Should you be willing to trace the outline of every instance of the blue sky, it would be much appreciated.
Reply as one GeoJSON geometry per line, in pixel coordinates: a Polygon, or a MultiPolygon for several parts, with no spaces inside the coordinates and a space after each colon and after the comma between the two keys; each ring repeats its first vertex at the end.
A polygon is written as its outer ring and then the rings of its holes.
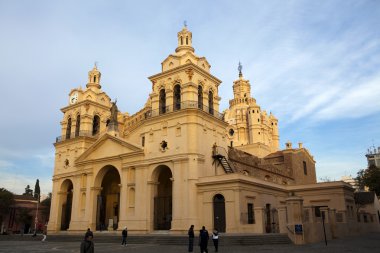
{"type": "Polygon", "coordinates": [[[326,177],[339,180],[342,175],[355,175],[358,170],[366,166],[365,154],[368,146],[380,144],[380,1],[210,1],[10,1],[0,0],[0,86],[1,90],[0,113],[2,120],[0,127],[0,186],[21,194],[27,184],[33,185],[39,177],[42,193],[51,191],[51,181],[54,162],[54,139],[60,134],[61,108],[68,105],[68,94],[72,88],[86,85],[88,72],[96,60],[102,75],[102,89],[113,99],[117,98],[119,110],[132,114],[142,108],[150,93],[151,85],[147,77],[160,72],[162,62],[177,46],[177,32],[182,28],[184,19],[193,33],[193,45],[197,55],[206,57],[211,65],[211,73],[223,81],[219,90],[222,110],[227,108],[229,99],[233,98],[232,83],[238,77],[237,64],[242,61],[244,78],[251,80],[252,94],[263,109],[273,112],[279,120],[281,148],[289,140],[296,146],[299,141],[315,156],[318,178],[326,177]]]}

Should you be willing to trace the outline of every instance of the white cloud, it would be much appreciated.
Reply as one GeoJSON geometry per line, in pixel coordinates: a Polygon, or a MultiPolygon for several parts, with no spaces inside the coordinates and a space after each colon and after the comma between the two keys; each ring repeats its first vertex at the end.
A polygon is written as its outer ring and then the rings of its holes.
{"type": "Polygon", "coordinates": [[[362,84],[360,84],[342,92],[337,100],[333,101],[329,104],[316,113],[316,118],[327,120],[325,119],[350,118],[358,118],[369,115],[375,113],[380,112],[380,74],[362,84]]]}
{"type": "MultiPolygon", "coordinates": [[[[21,174],[17,172],[10,172],[6,171],[1,173],[0,182],[0,187],[4,188],[16,194],[20,194],[24,193],[24,189],[28,184],[34,191],[35,182],[36,184],[36,179],[33,175],[21,174]]],[[[52,183],[51,178],[47,177],[47,178],[43,177],[45,178],[39,178],[39,182],[41,191],[41,194],[46,194],[52,191],[52,183]]]]}

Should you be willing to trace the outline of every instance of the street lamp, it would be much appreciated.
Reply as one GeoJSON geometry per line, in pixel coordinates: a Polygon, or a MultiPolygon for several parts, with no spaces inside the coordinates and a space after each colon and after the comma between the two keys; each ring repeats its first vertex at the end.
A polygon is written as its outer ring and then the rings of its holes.
{"type": "Polygon", "coordinates": [[[37,206],[35,220],[35,228],[33,236],[36,236],[37,232],[38,217],[38,213],[39,201],[40,197],[39,193],[35,193],[36,196],[37,194],[37,206]]]}

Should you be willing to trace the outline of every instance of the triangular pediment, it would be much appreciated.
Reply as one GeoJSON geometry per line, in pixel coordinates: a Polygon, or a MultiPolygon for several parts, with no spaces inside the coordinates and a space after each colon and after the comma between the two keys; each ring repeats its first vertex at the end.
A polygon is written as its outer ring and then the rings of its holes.
{"type": "Polygon", "coordinates": [[[77,158],[76,163],[80,163],[82,162],[98,160],[107,158],[118,157],[130,154],[143,155],[143,150],[142,148],[128,142],[121,138],[110,135],[106,133],[101,137],[92,145],[80,156],[77,158]]]}

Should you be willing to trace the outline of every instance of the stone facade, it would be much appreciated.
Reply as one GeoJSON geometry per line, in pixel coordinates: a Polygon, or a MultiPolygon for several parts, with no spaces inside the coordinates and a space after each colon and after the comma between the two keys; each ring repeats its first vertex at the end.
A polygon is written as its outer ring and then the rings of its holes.
{"type": "MultiPolygon", "coordinates": [[[[152,83],[152,90],[144,107],[134,115],[113,111],[111,120],[111,101],[100,85],[101,74],[96,66],[90,71],[86,89],[73,89],[69,94],[69,105],[63,108],[62,132],[54,144],[56,149],[51,212],[48,228],[50,232],[68,231],[72,232],[83,231],[88,227],[94,230],[119,230],[126,226],[131,233],[149,233],[159,230],[166,230],[172,233],[186,233],[191,224],[230,233],[268,233],[275,232],[290,233],[289,224],[293,225],[289,212],[295,208],[322,206],[346,214],[346,202],[353,201],[353,189],[343,182],[316,184],[315,162],[308,150],[303,147],[293,148],[289,142],[285,150],[279,150],[278,120],[273,115],[261,110],[250,93],[250,82],[244,79],[239,67],[239,79],[233,83],[234,99],[230,101],[230,107],[223,114],[219,113],[219,103],[218,88],[221,81],[210,73],[210,65],[206,58],[197,56],[192,45],[192,34],[185,26],[178,34],[178,48],[162,62],[162,72],[148,78],[152,83]],[[297,199],[302,199],[303,206],[289,200],[289,194],[297,195],[297,199]]],[[[301,215],[295,222],[302,222],[303,208],[294,212],[301,215]]]]}

